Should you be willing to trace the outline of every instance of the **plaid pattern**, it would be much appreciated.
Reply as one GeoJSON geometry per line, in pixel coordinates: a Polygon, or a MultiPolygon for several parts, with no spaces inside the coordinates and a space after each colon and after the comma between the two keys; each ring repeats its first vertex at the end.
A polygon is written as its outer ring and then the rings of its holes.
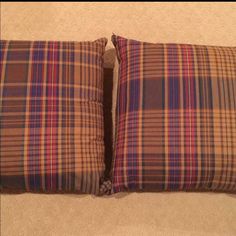
{"type": "Polygon", "coordinates": [[[1,191],[10,190],[52,192],[60,192],[99,193],[99,182],[104,170],[104,155],[103,104],[103,61],[102,57],[105,50],[107,39],[100,39],[94,42],[20,41],[0,41],[0,76],[1,80],[0,95],[0,142],[1,176],[1,191]]]}
{"type": "Polygon", "coordinates": [[[130,40],[114,35],[112,39],[117,51],[119,63],[119,76],[116,117],[115,154],[113,165],[113,192],[126,191],[173,191],[177,190],[192,191],[211,191],[236,192],[236,47],[224,47],[178,44],[154,44],[130,40]]]}

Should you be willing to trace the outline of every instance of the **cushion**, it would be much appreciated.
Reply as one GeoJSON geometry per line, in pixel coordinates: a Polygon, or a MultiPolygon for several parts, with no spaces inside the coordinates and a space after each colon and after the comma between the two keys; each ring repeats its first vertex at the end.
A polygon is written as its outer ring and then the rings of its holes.
{"type": "Polygon", "coordinates": [[[118,89],[115,122],[114,156],[112,174],[113,192],[126,191],[203,191],[236,192],[236,51],[236,47],[208,46],[199,45],[150,43],[127,39],[113,34],[112,41],[116,48],[119,63],[118,78],[118,89]]]}
{"type": "Polygon", "coordinates": [[[0,128],[1,192],[8,191],[70,192],[99,194],[99,182],[104,170],[104,140],[103,117],[103,56],[107,40],[103,38],[92,42],[70,42],[48,41],[11,41],[1,40],[0,45],[0,75],[1,80],[0,101],[0,115],[1,119],[0,128]]]}

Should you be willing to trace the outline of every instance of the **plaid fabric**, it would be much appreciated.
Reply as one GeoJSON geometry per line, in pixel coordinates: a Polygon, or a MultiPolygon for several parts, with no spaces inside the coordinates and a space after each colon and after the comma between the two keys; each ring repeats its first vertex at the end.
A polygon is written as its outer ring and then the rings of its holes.
{"type": "Polygon", "coordinates": [[[23,41],[0,41],[0,76],[1,80],[0,95],[0,114],[1,118],[0,129],[1,191],[10,190],[56,192],[77,192],[98,194],[99,190],[99,182],[104,170],[104,163],[103,96],[103,61],[102,57],[105,50],[107,39],[100,39],[93,42],[67,42],[23,41]]]}
{"type": "Polygon", "coordinates": [[[113,191],[160,191],[164,190],[171,191],[179,190],[194,191],[213,191],[236,192],[236,47],[224,47],[178,44],[154,44],[130,40],[114,35],[112,39],[117,51],[119,63],[119,75],[116,116],[115,153],[113,167],[113,191]]]}

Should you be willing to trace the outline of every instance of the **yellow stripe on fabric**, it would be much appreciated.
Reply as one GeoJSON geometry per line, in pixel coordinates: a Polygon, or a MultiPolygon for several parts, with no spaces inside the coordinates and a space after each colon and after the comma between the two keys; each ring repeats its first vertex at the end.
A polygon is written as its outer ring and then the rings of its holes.
{"type": "MultiPolygon", "coordinates": [[[[46,60],[44,61],[40,60],[36,60],[33,62],[38,64],[42,63],[49,64],[55,65],[54,64],[58,65],[79,66],[84,66],[86,68],[90,68],[96,69],[99,71],[103,70],[99,67],[99,66],[87,63],[75,62],[74,63],[69,61],[69,60],[66,62],[62,62],[56,61],[56,62],[52,60],[46,60]]],[[[11,61],[7,61],[8,64],[24,64],[28,63],[28,61],[24,61],[12,60],[11,61]]]]}
{"type": "MultiPolygon", "coordinates": [[[[25,115],[25,120],[24,139],[24,171],[25,187],[28,192],[30,189],[28,179],[29,181],[28,174],[29,174],[28,167],[28,153],[29,149],[28,142],[29,144],[29,139],[27,138],[29,134],[29,129],[28,125],[30,120],[30,98],[31,100],[30,93],[31,80],[32,74],[31,76],[32,70],[33,54],[33,50],[30,50],[29,52],[28,71],[27,75],[28,79],[27,84],[26,98],[25,115]]],[[[33,42],[30,42],[30,48],[33,48],[33,42]]]]}
{"type": "MultiPolygon", "coordinates": [[[[219,59],[219,69],[221,72],[221,74],[219,78],[220,81],[219,86],[220,87],[222,96],[221,97],[221,106],[222,104],[223,108],[224,111],[227,107],[226,96],[229,94],[225,91],[226,87],[226,78],[225,68],[223,68],[222,60],[223,60],[222,50],[220,50],[218,51],[219,59]]],[[[224,183],[227,181],[227,177],[228,173],[227,174],[228,166],[228,156],[227,139],[227,135],[224,136],[222,136],[222,140],[223,150],[225,154],[226,155],[222,155],[222,158],[224,162],[222,164],[222,175],[220,183],[220,189],[224,191],[225,185],[224,183]]],[[[224,113],[222,113],[222,121],[226,118],[226,114],[224,113]]],[[[225,130],[228,135],[228,133],[227,126],[228,125],[224,123],[226,130],[225,130]]],[[[221,130],[223,134],[223,121],[221,124],[221,130]]]]}
{"type": "MultiPolygon", "coordinates": [[[[212,185],[212,189],[219,189],[220,187],[220,182],[222,170],[223,160],[223,154],[220,159],[219,157],[219,162],[221,162],[217,164],[216,161],[217,160],[215,157],[215,172],[212,185]]],[[[213,89],[215,94],[213,102],[213,106],[215,107],[216,106],[220,108],[218,109],[222,109],[221,106],[221,98],[219,92],[219,85],[220,81],[219,80],[221,75],[219,74],[219,70],[216,70],[217,75],[217,79],[216,81],[214,80],[213,79],[212,84],[214,84],[214,88],[213,89]]],[[[216,128],[215,116],[213,119],[214,125],[214,136],[216,136],[216,132],[222,132],[221,125],[222,127],[221,119],[222,121],[222,113],[219,113],[220,118],[219,123],[220,121],[220,125],[219,127],[218,124],[216,128]]],[[[213,51],[215,54],[211,59],[210,68],[214,63],[218,68],[219,62],[219,56],[217,52],[217,50],[213,50],[213,51]]],[[[221,145],[218,145],[216,148],[216,152],[223,153],[223,149],[222,144],[223,140],[221,134],[219,137],[221,145]]]]}
{"type": "MultiPolygon", "coordinates": [[[[224,101],[225,109],[229,109],[230,106],[229,101],[229,94],[230,96],[228,89],[228,70],[225,64],[224,63],[225,53],[223,49],[221,51],[221,58],[220,56],[221,62],[221,69],[223,78],[226,78],[223,80],[224,86],[223,84],[224,97],[224,101]]],[[[224,169],[225,173],[224,174],[225,178],[223,182],[224,182],[223,186],[222,184],[222,189],[225,190],[229,187],[225,184],[227,182],[228,182],[230,175],[229,176],[230,171],[229,154],[229,144],[228,146],[230,130],[229,129],[229,125],[227,121],[226,123],[226,131],[227,135],[225,135],[224,141],[226,148],[226,165],[224,169]]],[[[227,116],[225,112],[223,113],[225,120],[227,116]]]]}

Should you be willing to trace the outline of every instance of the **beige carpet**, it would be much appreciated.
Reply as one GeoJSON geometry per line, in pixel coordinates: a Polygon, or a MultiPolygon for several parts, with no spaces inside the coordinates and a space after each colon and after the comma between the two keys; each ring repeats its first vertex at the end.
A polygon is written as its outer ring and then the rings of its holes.
{"type": "Polygon", "coordinates": [[[81,235],[178,235],[192,235],[196,236],[205,235],[236,235],[236,196],[223,194],[199,193],[135,193],[131,194],[118,194],[114,196],[101,198],[89,196],[67,195],[39,195],[35,194],[5,195],[1,195],[2,231],[2,236],[19,235],[81,235]]]}
{"type": "MultiPolygon", "coordinates": [[[[217,235],[236,236],[236,195],[200,193],[146,193],[134,194],[118,194],[111,197],[98,198],[84,195],[49,195],[35,194],[1,195],[1,236],[15,236],[22,235],[27,236],[50,235],[54,236],[67,235],[135,235],[151,235],[186,236],[217,235]]],[[[153,42],[167,42],[236,46],[236,3],[230,3],[85,3],[1,3],[1,39],[22,39],[63,40],[92,40],[105,35],[109,40],[112,32],[126,37],[153,42]]],[[[109,50],[105,56],[106,66],[111,67],[114,61],[114,50],[109,50]]],[[[109,42],[107,49],[113,48],[111,42],[109,42]]]]}

